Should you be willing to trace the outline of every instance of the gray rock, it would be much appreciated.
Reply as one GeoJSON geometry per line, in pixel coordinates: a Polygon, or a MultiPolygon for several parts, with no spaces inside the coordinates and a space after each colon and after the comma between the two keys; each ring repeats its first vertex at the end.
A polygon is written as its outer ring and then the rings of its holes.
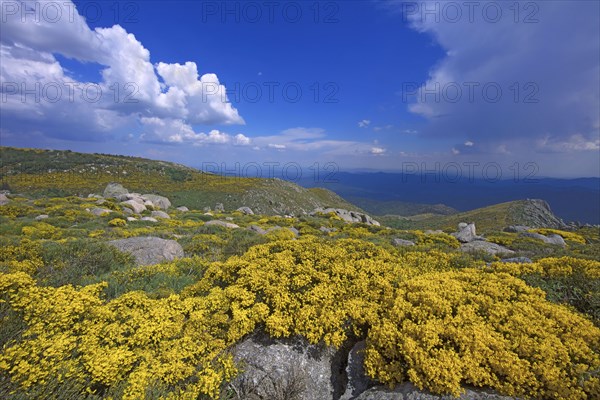
{"type": "Polygon", "coordinates": [[[104,208],[92,208],[89,212],[97,216],[101,216],[112,212],[112,210],[104,208]]]}
{"type": "Polygon", "coordinates": [[[134,213],[139,214],[146,210],[147,209],[145,205],[134,200],[128,200],[120,203],[121,205],[126,206],[126,207],[131,209],[134,213]]]}
{"type": "Polygon", "coordinates": [[[234,220],[233,217],[226,217],[225,220],[228,221],[233,221],[234,220]]]}
{"type": "Polygon", "coordinates": [[[288,227],[287,229],[291,231],[297,238],[300,234],[299,230],[294,227],[288,227]]]}
{"type": "Polygon", "coordinates": [[[158,220],[152,217],[143,217],[142,216],[141,221],[144,221],[156,223],[158,222],[158,220]]]}
{"type": "Polygon", "coordinates": [[[233,229],[238,228],[240,227],[236,224],[228,222],[217,220],[210,220],[212,221],[208,221],[204,224],[207,226],[213,226],[211,225],[226,227],[224,228],[229,228],[233,229]]]}
{"type": "Polygon", "coordinates": [[[6,195],[2,193],[0,193],[0,206],[3,206],[9,203],[10,201],[6,195]]]}
{"type": "Polygon", "coordinates": [[[540,240],[547,244],[551,244],[555,245],[566,246],[564,239],[559,235],[554,234],[547,236],[538,233],[532,232],[523,232],[518,235],[535,239],[540,240]]]}
{"type": "Polygon", "coordinates": [[[493,255],[497,255],[501,256],[504,255],[511,256],[515,252],[507,248],[498,244],[484,241],[478,241],[480,240],[462,244],[460,250],[464,252],[471,252],[482,251],[488,254],[493,255]]]}
{"type": "Polygon", "coordinates": [[[46,219],[50,218],[49,217],[49,216],[45,214],[41,214],[43,215],[40,215],[36,217],[35,218],[36,221],[40,221],[46,219]]]}
{"type": "Polygon", "coordinates": [[[445,233],[441,230],[425,230],[424,233],[429,235],[434,234],[440,234],[445,233]]]}
{"type": "Polygon", "coordinates": [[[345,210],[346,209],[324,208],[326,209],[317,208],[309,215],[314,215],[318,213],[328,214],[330,213],[334,213],[343,220],[350,223],[363,223],[369,225],[381,226],[379,222],[371,218],[369,215],[358,212],[345,210]]]}
{"type": "Polygon", "coordinates": [[[398,246],[413,246],[416,244],[412,241],[398,238],[394,238],[392,241],[393,245],[398,246]]]}
{"type": "Polygon", "coordinates": [[[501,262],[506,263],[531,263],[533,262],[530,258],[526,257],[515,257],[513,258],[507,258],[500,260],[501,262]]]}
{"type": "Polygon", "coordinates": [[[188,208],[184,206],[179,206],[181,207],[177,207],[176,209],[181,212],[188,212],[189,210],[188,208]]]}
{"type": "Polygon", "coordinates": [[[526,232],[530,230],[531,228],[527,226],[521,225],[512,225],[507,227],[503,230],[506,232],[513,233],[517,233],[526,232]]]}
{"type": "Polygon", "coordinates": [[[130,208],[123,206],[122,209],[123,213],[129,215],[130,215],[134,214],[133,210],[130,209],[130,208]]]}
{"type": "Polygon", "coordinates": [[[566,243],[562,236],[556,234],[553,234],[546,236],[547,243],[562,246],[566,246],[566,243]]]}
{"type": "Polygon", "coordinates": [[[479,389],[466,388],[462,394],[457,398],[447,395],[435,395],[428,392],[420,390],[411,383],[404,383],[394,388],[393,390],[382,386],[373,387],[360,394],[355,400],[452,400],[456,399],[465,400],[509,400],[517,398],[500,395],[492,391],[488,391],[479,389]]]}
{"type": "Polygon", "coordinates": [[[233,349],[234,359],[242,365],[243,373],[232,382],[243,399],[274,399],[329,400],[333,399],[335,390],[332,384],[332,365],[336,353],[334,349],[322,346],[310,345],[304,338],[282,339],[272,339],[265,335],[259,335],[255,334],[238,343],[233,349]],[[282,392],[287,392],[289,396],[282,396],[282,392]]]}
{"type": "Polygon", "coordinates": [[[145,200],[143,203],[147,208],[151,208],[154,209],[155,207],[154,203],[153,202],[149,200],[145,200]]]}
{"type": "Polygon", "coordinates": [[[124,195],[129,193],[127,189],[124,188],[121,184],[113,182],[110,182],[106,187],[103,193],[103,197],[106,198],[116,198],[119,196],[124,195]]]}
{"type": "Polygon", "coordinates": [[[465,224],[467,223],[458,223],[458,232],[452,233],[452,237],[453,236],[458,240],[463,243],[467,243],[471,242],[475,240],[482,240],[484,239],[478,236],[477,237],[475,225],[474,223],[465,224]]]}
{"type": "Polygon", "coordinates": [[[341,396],[340,400],[349,400],[353,399],[358,395],[362,393],[369,388],[376,385],[376,382],[367,377],[364,368],[364,351],[366,346],[365,341],[360,341],[352,348],[348,355],[346,370],[347,378],[348,380],[344,394],[341,396]]]}
{"type": "Polygon", "coordinates": [[[130,253],[134,256],[137,265],[151,265],[180,258],[184,256],[183,248],[175,240],[167,240],[155,237],[136,237],[111,241],[107,242],[122,252],[130,253]]]}
{"type": "Polygon", "coordinates": [[[203,210],[205,212],[210,212],[212,211],[210,207],[204,207],[203,210]]]}
{"type": "Polygon", "coordinates": [[[254,212],[249,207],[245,207],[245,206],[237,209],[236,211],[242,212],[243,214],[250,215],[254,215],[254,212]]]}
{"type": "Polygon", "coordinates": [[[129,222],[133,222],[138,220],[137,218],[133,217],[127,217],[127,221],[129,222]]]}
{"type": "Polygon", "coordinates": [[[221,213],[225,211],[224,207],[222,203],[217,203],[215,206],[215,212],[221,213]]]}
{"type": "Polygon", "coordinates": [[[158,195],[154,194],[144,194],[142,197],[146,200],[148,200],[152,202],[155,208],[160,208],[158,209],[166,210],[171,207],[171,203],[169,199],[163,196],[158,195]]]}
{"type": "Polygon", "coordinates": [[[265,235],[267,232],[266,230],[256,225],[252,225],[248,227],[248,231],[249,230],[253,231],[261,235],[265,235]]]}
{"type": "Polygon", "coordinates": [[[157,218],[170,219],[170,215],[165,212],[161,211],[152,211],[151,213],[151,217],[157,218]]]}

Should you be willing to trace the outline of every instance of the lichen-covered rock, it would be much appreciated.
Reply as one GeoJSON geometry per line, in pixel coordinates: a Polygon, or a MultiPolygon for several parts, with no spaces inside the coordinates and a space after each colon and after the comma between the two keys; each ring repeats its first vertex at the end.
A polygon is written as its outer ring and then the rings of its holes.
{"type": "Polygon", "coordinates": [[[112,212],[112,210],[104,208],[92,208],[92,209],[88,211],[94,215],[99,216],[100,216],[108,214],[112,212]]]}
{"type": "Polygon", "coordinates": [[[120,203],[120,204],[132,210],[134,213],[139,214],[146,210],[146,206],[142,203],[138,202],[134,200],[128,200],[126,201],[120,203]]]}
{"type": "Polygon", "coordinates": [[[163,196],[158,195],[154,194],[144,194],[142,197],[146,200],[147,200],[151,201],[155,208],[158,208],[162,210],[166,210],[171,207],[171,203],[169,199],[163,196]]]}
{"type": "Polygon", "coordinates": [[[173,240],[167,240],[155,237],[134,237],[130,238],[111,241],[107,242],[122,252],[130,253],[134,256],[137,265],[151,265],[180,258],[184,256],[184,251],[180,244],[173,240]]]}
{"type": "Polygon", "coordinates": [[[181,207],[177,207],[176,209],[181,212],[187,212],[189,211],[188,207],[184,206],[179,206],[181,207]]]}
{"type": "Polygon", "coordinates": [[[121,184],[113,182],[110,182],[106,187],[103,193],[103,197],[106,198],[117,198],[122,195],[128,194],[129,193],[127,189],[122,186],[121,184]]]}
{"type": "Polygon", "coordinates": [[[212,221],[207,221],[205,224],[205,226],[212,226],[210,225],[221,226],[226,228],[235,229],[240,227],[236,224],[224,221],[216,220],[210,220],[212,221]]]}
{"type": "Polygon", "coordinates": [[[170,219],[170,215],[163,211],[152,211],[151,213],[151,217],[157,218],[170,219]]]}
{"type": "Polygon", "coordinates": [[[0,206],[3,206],[9,203],[10,201],[7,196],[3,193],[0,193],[0,206]]]}
{"type": "Polygon", "coordinates": [[[319,214],[317,213],[326,214],[335,213],[338,217],[347,222],[354,223],[363,223],[369,225],[381,226],[379,222],[371,218],[369,215],[358,212],[345,210],[346,209],[326,208],[317,208],[310,214],[312,215],[319,214]]]}
{"type": "Polygon", "coordinates": [[[458,224],[458,232],[452,233],[453,236],[459,241],[463,243],[467,243],[471,242],[475,240],[482,240],[484,239],[478,236],[477,237],[475,225],[476,224],[472,223],[467,224],[467,223],[462,222],[458,224]]]}
{"type": "Polygon", "coordinates": [[[416,244],[412,241],[398,238],[394,238],[392,241],[392,243],[396,246],[413,246],[416,244]]]}
{"type": "Polygon", "coordinates": [[[476,240],[471,242],[462,244],[460,250],[464,252],[476,252],[481,251],[491,255],[509,256],[515,253],[514,251],[507,248],[498,244],[480,240],[476,240]]]}
{"type": "Polygon", "coordinates": [[[364,368],[364,352],[366,345],[365,341],[361,341],[356,343],[349,353],[348,356],[346,369],[347,381],[346,389],[340,400],[350,400],[354,398],[376,384],[373,380],[366,376],[364,368]]]}
{"type": "Polygon", "coordinates": [[[232,382],[236,389],[244,399],[264,399],[291,398],[301,400],[333,400],[335,390],[332,382],[332,371],[336,352],[333,348],[308,344],[305,339],[297,337],[292,339],[272,339],[266,335],[254,334],[234,346],[233,352],[235,360],[243,365],[243,373],[232,382]],[[280,397],[282,393],[287,393],[288,397],[280,397]]]}
{"type": "Polygon", "coordinates": [[[36,221],[40,221],[46,219],[50,218],[49,217],[48,215],[44,214],[40,215],[39,215],[36,217],[35,218],[36,221]]]}
{"type": "Polygon", "coordinates": [[[237,209],[236,211],[242,212],[243,214],[250,215],[254,215],[254,212],[249,207],[245,207],[245,206],[237,209]]]}

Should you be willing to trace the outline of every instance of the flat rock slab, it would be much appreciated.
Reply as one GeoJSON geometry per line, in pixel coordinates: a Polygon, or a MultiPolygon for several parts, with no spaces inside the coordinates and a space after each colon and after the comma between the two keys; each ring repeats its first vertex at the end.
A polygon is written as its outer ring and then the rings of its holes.
{"type": "Polygon", "coordinates": [[[517,398],[500,395],[490,391],[486,391],[475,389],[466,389],[458,398],[448,395],[444,396],[432,394],[425,391],[422,391],[410,383],[406,383],[398,386],[392,390],[380,386],[369,389],[357,396],[354,400],[453,400],[457,399],[464,400],[512,400],[517,398]]]}
{"type": "Polygon", "coordinates": [[[184,251],[180,244],[173,240],[167,240],[155,237],[136,237],[111,241],[107,242],[122,252],[133,254],[137,265],[151,265],[160,263],[166,261],[171,261],[177,258],[184,257],[184,251]]]}

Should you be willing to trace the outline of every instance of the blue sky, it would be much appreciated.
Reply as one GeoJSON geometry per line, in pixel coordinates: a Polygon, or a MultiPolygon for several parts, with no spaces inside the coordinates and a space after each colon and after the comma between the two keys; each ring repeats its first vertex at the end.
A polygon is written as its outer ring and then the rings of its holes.
{"type": "Polygon", "coordinates": [[[3,145],[65,149],[133,155],[170,160],[198,167],[205,163],[296,162],[304,166],[334,162],[343,170],[400,170],[415,163],[432,170],[436,165],[498,163],[506,176],[534,162],[538,176],[600,176],[600,3],[595,1],[475,2],[469,9],[464,2],[340,1],[223,2],[219,1],[126,1],[26,2],[2,0],[1,78],[2,90],[0,137],[3,145]]]}

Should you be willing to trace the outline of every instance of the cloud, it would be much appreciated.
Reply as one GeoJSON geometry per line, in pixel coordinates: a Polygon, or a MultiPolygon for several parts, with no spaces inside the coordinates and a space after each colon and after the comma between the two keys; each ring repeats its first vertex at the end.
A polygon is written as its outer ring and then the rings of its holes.
{"type": "Polygon", "coordinates": [[[274,144],[270,143],[269,145],[268,143],[268,147],[274,149],[281,150],[286,149],[286,146],[281,144],[274,144]]]}
{"type": "Polygon", "coordinates": [[[377,126],[372,129],[377,132],[380,131],[385,130],[389,130],[393,128],[393,125],[390,124],[383,126],[377,126]]]}
{"type": "Polygon", "coordinates": [[[251,144],[251,139],[241,134],[233,136],[218,130],[212,130],[208,133],[200,132],[195,132],[190,125],[179,119],[175,119],[152,117],[143,117],[139,120],[143,126],[143,132],[139,138],[144,142],[160,144],[164,143],[169,144],[190,144],[196,146],[208,145],[231,144],[238,146],[246,146],[251,144]]]}
{"type": "MultiPolygon", "coordinates": [[[[2,0],[3,17],[1,45],[2,67],[0,76],[3,86],[3,105],[2,109],[3,131],[40,132],[47,136],[71,140],[104,140],[119,129],[128,130],[135,126],[136,120],[152,130],[148,137],[166,138],[171,142],[182,142],[193,139],[195,134],[189,124],[245,124],[243,119],[227,99],[226,90],[214,72],[200,75],[196,63],[188,61],[183,64],[158,62],[155,66],[151,61],[150,51],[132,34],[119,25],[90,29],[71,1],[51,3],[60,11],[61,18],[53,21],[43,18],[28,17],[23,20],[21,10],[13,11],[12,7],[40,7],[41,2],[10,2],[2,0]],[[100,80],[92,82],[75,79],[56,58],[57,54],[86,63],[95,64],[101,67],[100,80]],[[162,126],[157,119],[164,120],[162,126]]],[[[208,135],[204,141],[218,143],[223,139],[208,135]]]]}
{"type": "Polygon", "coordinates": [[[464,144],[464,146],[470,147],[474,146],[474,142],[470,141],[465,141],[464,144]]]}
{"type": "Polygon", "coordinates": [[[358,122],[358,126],[361,128],[366,128],[371,122],[370,120],[364,119],[358,122]]]}
{"type": "Polygon", "coordinates": [[[381,155],[385,153],[386,151],[386,149],[379,147],[373,147],[370,149],[370,153],[374,155],[381,155]]]}
{"type": "MultiPolygon", "coordinates": [[[[461,19],[452,22],[441,10],[437,17],[417,12],[406,16],[411,27],[420,32],[430,34],[447,54],[433,67],[425,84],[419,87],[404,87],[403,98],[411,112],[429,120],[420,133],[432,137],[441,136],[459,138],[466,132],[478,132],[472,139],[479,145],[503,145],[509,150],[530,151],[536,143],[545,138],[554,143],[572,143],[564,150],[575,151],[592,151],[599,137],[600,103],[600,44],[599,25],[600,3],[585,1],[559,2],[549,1],[530,3],[492,2],[495,8],[500,7],[501,19],[494,23],[483,13],[484,3],[473,12],[473,22],[469,21],[469,11],[463,3],[454,4],[463,7],[461,19]],[[525,139],[528,145],[520,148],[514,148],[516,142],[525,139]],[[515,4],[519,9],[518,22],[515,22],[515,4]],[[576,133],[581,139],[573,143],[570,139],[576,133]],[[523,21],[528,18],[538,21],[523,21]]],[[[427,1],[416,3],[422,9],[441,9],[439,2],[427,1]]]]}

